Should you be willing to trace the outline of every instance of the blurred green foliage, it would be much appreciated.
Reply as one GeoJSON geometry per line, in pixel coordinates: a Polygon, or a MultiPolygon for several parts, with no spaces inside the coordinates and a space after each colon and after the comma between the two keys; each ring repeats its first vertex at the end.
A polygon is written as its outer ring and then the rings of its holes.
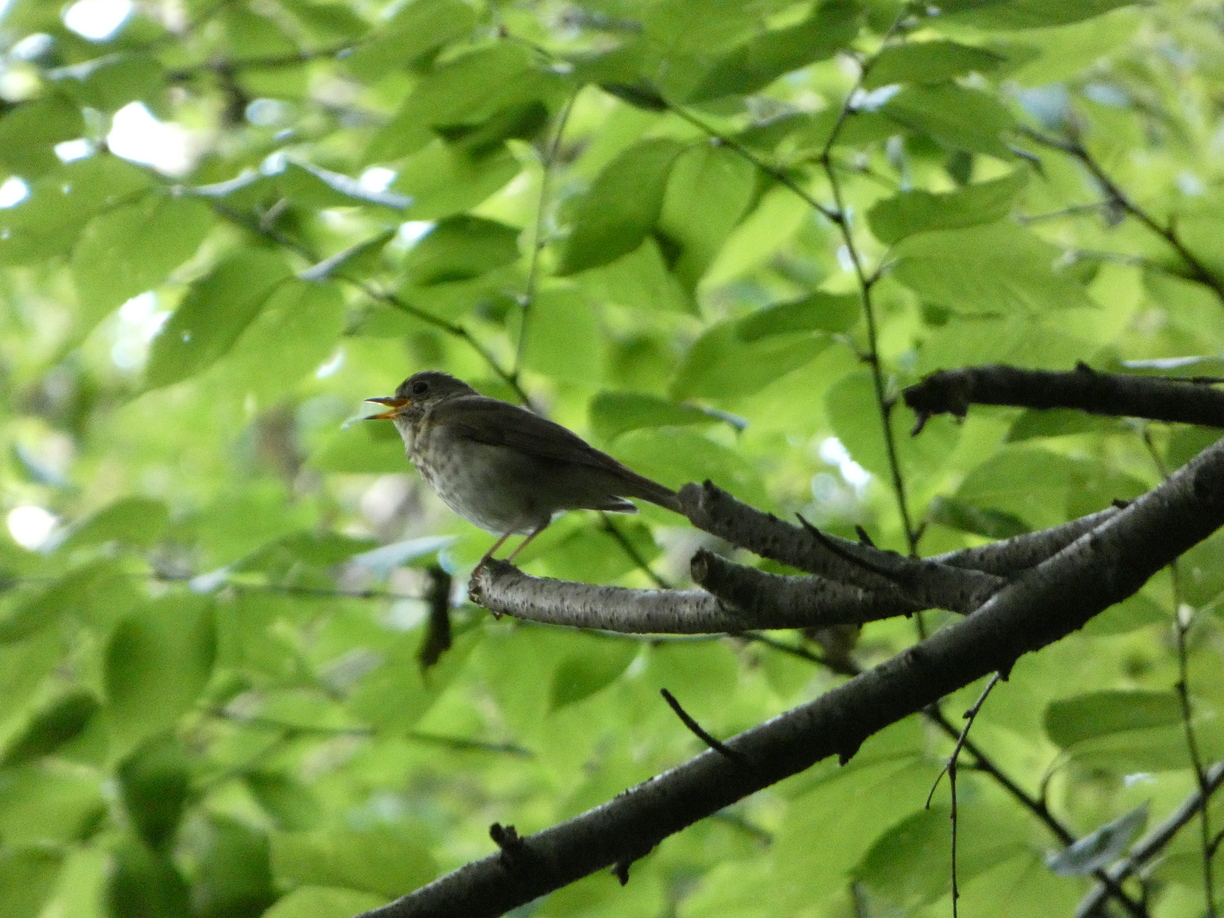
{"type": "MultiPolygon", "coordinates": [[[[657,695],[666,686],[709,732],[723,737],[824,691],[842,677],[763,644],[727,639],[646,641],[497,622],[454,592],[453,645],[427,673],[418,666],[433,565],[464,577],[493,538],[452,517],[409,470],[391,425],[358,425],[364,397],[389,394],[411,371],[441,367],[504,399],[522,394],[642,472],[673,486],[707,477],[751,503],[850,535],[859,524],[882,546],[931,554],[1054,524],[1140,493],[1215,438],[1210,433],[975,409],[962,425],[938,417],[914,440],[900,408],[886,421],[880,403],[931,370],[990,361],[1069,370],[1077,359],[1113,371],[1133,360],[1204,375],[1224,356],[1223,10],[1209,1],[1029,0],[908,5],[889,0],[593,0],[589,2],[88,0],[72,5],[12,0],[0,10],[0,479],[8,525],[0,539],[0,911],[6,918],[337,917],[372,907],[491,850],[491,821],[531,832],[595,805],[701,750],[657,695]],[[890,423],[911,531],[900,514],[884,425],[890,423]]],[[[633,868],[630,886],[593,876],[535,905],[538,916],[948,914],[947,796],[923,806],[951,742],[914,719],[875,736],[846,768],[828,762],[673,838],[633,868]]],[[[1175,684],[1174,607],[1186,603],[1189,682],[1204,756],[1222,756],[1219,605],[1224,546],[1214,538],[1091,628],[1018,665],[981,712],[972,736],[994,763],[1081,836],[1148,802],[1158,820],[1194,789],[1175,684]]],[[[988,775],[962,772],[959,786],[960,906],[972,914],[1068,914],[1090,882],[1046,867],[1057,841],[988,775]]],[[[523,555],[530,571],[586,581],[652,583],[594,517],[573,513],[523,555]]],[[[1201,914],[1204,884],[1193,833],[1183,831],[1148,877],[1152,915],[1201,914]]],[[[676,516],[650,510],[618,527],[637,554],[679,585],[696,540],[676,516]]],[[[869,625],[853,654],[869,666],[917,639],[911,621],[869,625]]],[[[952,719],[976,698],[976,686],[946,702],[952,719]]]]}

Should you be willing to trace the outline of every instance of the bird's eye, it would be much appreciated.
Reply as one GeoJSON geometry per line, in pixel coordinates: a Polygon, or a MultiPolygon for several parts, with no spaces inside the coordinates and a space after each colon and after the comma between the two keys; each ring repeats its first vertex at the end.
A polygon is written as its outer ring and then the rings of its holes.
{"type": "Polygon", "coordinates": [[[414,383],[411,390],[414,395],[420,396],[427,392],[429,388],[429,384],[423,381],[419,381],[414,383]]]}

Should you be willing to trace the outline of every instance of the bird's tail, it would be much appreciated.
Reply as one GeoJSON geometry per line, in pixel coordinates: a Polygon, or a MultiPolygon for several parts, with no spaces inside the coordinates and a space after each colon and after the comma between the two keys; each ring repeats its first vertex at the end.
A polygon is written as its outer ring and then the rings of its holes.
{"type": "Polygon", "coordinates": [[[627,482],[633,485],[633,489],[626,489],[625,493],[629,496],[645,500],[664,508],[683,515],[677,492],[636,473],[628,471],[627,482]]]}

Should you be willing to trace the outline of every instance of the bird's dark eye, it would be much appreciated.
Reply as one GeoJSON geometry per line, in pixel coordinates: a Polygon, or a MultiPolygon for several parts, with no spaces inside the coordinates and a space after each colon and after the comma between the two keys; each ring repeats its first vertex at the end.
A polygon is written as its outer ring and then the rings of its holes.
{"type": "Polygon", "coordinates": [[[412,386],[411,390],[413,394],[419,396],[425,394],[429,388],[429,384],[424,381],[417,381],[412,386]]]}

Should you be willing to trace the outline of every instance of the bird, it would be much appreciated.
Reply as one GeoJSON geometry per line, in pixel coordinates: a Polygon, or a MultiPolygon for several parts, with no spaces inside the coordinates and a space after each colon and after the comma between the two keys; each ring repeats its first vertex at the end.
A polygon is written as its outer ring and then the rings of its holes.
{"type": "Polygon", "coordinates": [[[462,380],[441,371],[425,370],[408,377],[390,396],[366,399],[388,409],[364,420],[392,420],[403,440],[407,455],[428,485],[453,512],[474,525],[499,537],[474,568],[474,578],[512,534],[527,534],[527,538],[505,559],[510,562],[563,511],[581,509],[635,514],[637,507],[626,498],[637,498],[682,514],[678,493],[635,472],[564,427],[526,409],[500,399],[484,396],[462,380]]]}

